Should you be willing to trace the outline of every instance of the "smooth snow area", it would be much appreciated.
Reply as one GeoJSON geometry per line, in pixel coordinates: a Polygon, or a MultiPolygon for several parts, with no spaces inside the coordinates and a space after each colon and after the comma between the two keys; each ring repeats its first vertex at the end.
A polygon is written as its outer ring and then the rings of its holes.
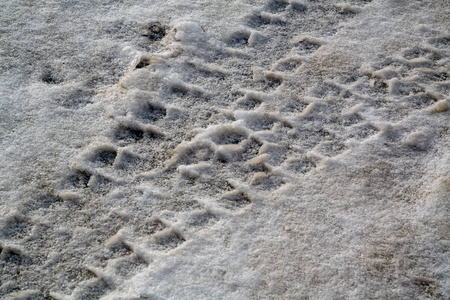
{"type": "Polygon", "coordinates": [[[0,0],[0,299],[450,299],[450,165],[449,106],[450,2],[446,0],[139,0],[42,0],[38,1],[0,0]]]}

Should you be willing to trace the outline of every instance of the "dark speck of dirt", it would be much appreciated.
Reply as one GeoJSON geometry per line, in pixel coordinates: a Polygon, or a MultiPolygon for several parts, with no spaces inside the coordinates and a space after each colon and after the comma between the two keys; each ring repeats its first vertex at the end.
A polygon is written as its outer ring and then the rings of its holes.
{"type": "Polygon", "coordinates": [[[166,34],[166,28],[158,22],[153,22],[148,25],[147,33],[143,35],[147,37],[152,41],[158,41],[162,39],[166,34]]]}

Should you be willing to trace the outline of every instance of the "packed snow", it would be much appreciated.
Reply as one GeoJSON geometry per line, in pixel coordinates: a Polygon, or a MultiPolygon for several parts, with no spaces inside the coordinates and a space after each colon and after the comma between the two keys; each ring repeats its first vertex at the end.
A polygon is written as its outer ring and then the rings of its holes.
{"type": "Polygon", "coordinates": [[[449,215],[450,175],[449,103],[450,3],[446,0],[180,0],[36,1],[0,0],[0,299],[450,299],[449,215]]]}

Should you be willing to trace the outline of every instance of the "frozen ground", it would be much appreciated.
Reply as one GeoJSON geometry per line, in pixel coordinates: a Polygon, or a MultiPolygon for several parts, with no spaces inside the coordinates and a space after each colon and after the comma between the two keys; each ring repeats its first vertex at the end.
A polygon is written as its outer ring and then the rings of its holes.
{"type": "Polygon", "coordinates": [[[448,0],[241,0],[43,1],[0,0],[0,299],[450,299],[449,210],[450,163],[449,118],[449,26],[450,4],[448,0]]]}

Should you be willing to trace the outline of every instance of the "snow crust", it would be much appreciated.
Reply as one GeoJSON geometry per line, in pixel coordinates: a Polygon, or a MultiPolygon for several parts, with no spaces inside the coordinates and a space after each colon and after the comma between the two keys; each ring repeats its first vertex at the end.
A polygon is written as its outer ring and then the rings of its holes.
{"type": "Polygon", "coordinates": [[[12,299],[450,299],[449,210],[450,173],[449,106],[449,1],[339,0],[130,1],[9,1],[0,1],[0,298],[12,299]]]}

